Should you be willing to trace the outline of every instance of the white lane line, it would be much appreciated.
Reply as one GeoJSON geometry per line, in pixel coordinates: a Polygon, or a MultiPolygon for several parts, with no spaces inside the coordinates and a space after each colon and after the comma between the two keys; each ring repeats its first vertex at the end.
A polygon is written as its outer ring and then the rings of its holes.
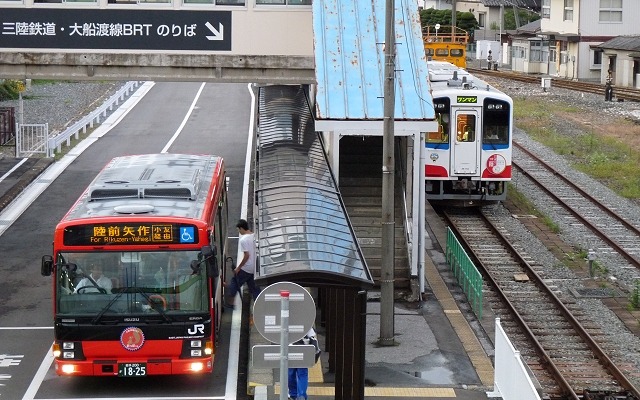
{"type": "Polygon", "coordinates": [[[146,94],[155,83],[153,82],[146,82],[125,102],[117,109],[90,135],[76,146],[59,161],[53,164],[39,177],[29,185],[0,213],[0,236],[4,233],[51,183],[88,147],[108,132],[120,122],[146,94]]]}
{"type": "MultiPolygon", "coordinates": [[[[246,219],[247,215],[249,184],[253,144],[255,101],[255,95],[252,89],[252,84],[248,84],[248,88],[251,98],[251,110],[249,122],[248,139],[247,149],[245,159],[245,164],[241,205],[241,218],[246,219]]],[[[225,393],[225,399],[232,400],[236,400],[237,396],[238,375],[239,363],[238,357],[229,357],[229,362],[227,372],[227,377],[225,393]]],[[[229,354],[239,354],[241,319],[241,307],[237,305],[234,309],[230,334],[229,354]]],[[[241,304],[241,299],[238,292],[233,304],[241,304]]],[[[238,252],[237,259],[240,259],[241,250],[238,247],[238,252]]]]}
{"type": "Polygon", "coordinates": [[[24,158],[6,173],[2,176],[0,178],[0,182],[1,182],[18,168],[25,162],[29,159],[28,158],[24,158]]]}
{"type": "Polygon", "coordinates": [[[44,380],[47,373],[51,367],[54,359],[51,349],[49,349],[36,373],[22,399],[25,400],[33,400],[38,391],[40,386],[44,380]]]}
{"type": "Polygon", "coordinates": [[[202,92],[206,83],[207,82],[203,82],[200,87],[191,105],[182,122],[172,137],[169,141],[161,151],[161,153],[166,153],[182,131],[191,115],[202,92]]]}

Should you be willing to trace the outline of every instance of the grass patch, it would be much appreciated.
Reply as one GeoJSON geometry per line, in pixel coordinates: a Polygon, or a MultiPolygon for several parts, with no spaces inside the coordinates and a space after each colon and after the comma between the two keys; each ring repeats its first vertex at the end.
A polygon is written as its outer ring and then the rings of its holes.
{"type": "Polygon", "coordinates": [[[518,191],[516,187],[512,183],[508,183],[508,193],[509,199],[513,204],[517,206],[527,214],[533,215],[542,220],[547,227],[554,233],[559,233],[560,229],[557,223],[556,223],[549,217],[541,213],[529,199],[525,195],[518,191]]]}
{"type": "Polygon", "coordinates": [[[580,110],[574,106],[569,106],[548,102],[544,99],[537,99],[518,97],[514,99],[514,117],[516,125],[527,132],[533,139],[545,145],[560,155],[566,156],[574,168],[600,181],[621,196],[631,199],[640,199],[640,177],[637,172],[640,161],[640,151],[635,150],[622,140],[596,133],[593,128],[587,125],[574,129],[570,132],[559,132],[553,125],[554,118],[562,118],[557,113],[575,113],[580,110]]]}

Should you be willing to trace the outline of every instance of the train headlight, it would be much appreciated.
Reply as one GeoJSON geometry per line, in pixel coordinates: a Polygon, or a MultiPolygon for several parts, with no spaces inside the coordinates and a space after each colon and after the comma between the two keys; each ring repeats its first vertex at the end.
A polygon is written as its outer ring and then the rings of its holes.
{"type": "Polygon", "coordinates": [[[72,351],[64,351],[63,354],[63,358],[66,359],[71,359],[75,358],[75,353],[72,351]]]}
{"type": "Polygon", "coordinates": [[[198,348],[202,347],[202,341],[200,340],[191,340],[190,345],[194,348],[198,348]]]}
{"type": "Polygon", "coordinates": [[[198,349],[192,349],[190,354],[191,354],[192,357],[201,357],[202,355],[202,350],[198,349]]]}
{"type": "Polygon", "coordinates": [[[62,346],[63,350],[73,350],[75,347],[75,343],[73,342],[63,342],[62,346]]]}

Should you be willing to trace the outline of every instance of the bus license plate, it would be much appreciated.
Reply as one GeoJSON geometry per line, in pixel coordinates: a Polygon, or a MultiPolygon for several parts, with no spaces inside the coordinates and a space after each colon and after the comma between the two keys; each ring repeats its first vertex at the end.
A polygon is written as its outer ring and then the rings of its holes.
{"type": "Polygon", "coordinates": [[[146,363],[122,363],[118,365],[118,377],[139,377],[146,376],[147,371],[146,368],[146,363]]]}

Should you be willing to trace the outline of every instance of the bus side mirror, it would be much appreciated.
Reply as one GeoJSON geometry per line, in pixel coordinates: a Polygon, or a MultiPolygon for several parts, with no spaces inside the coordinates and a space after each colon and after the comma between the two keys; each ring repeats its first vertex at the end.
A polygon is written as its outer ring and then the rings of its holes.
{"type": "Polygon", "coordinates": [[[216,246],[212,244],[213,245],[207,246],[203,246],[201,249],[201,253],[203,256],[207,267],[207,271],[210,277],[215,277],[219,276],[219,271],[216,254],[217,254],[217,250],[216,246]]]}
{"type": "Polygon", "coordinates": [[[53,258],[54,257],[46,255],[42,257],[41,270],[41,274],[44,276],[50,276],[53,270],[54,263],[53,258]]]}

